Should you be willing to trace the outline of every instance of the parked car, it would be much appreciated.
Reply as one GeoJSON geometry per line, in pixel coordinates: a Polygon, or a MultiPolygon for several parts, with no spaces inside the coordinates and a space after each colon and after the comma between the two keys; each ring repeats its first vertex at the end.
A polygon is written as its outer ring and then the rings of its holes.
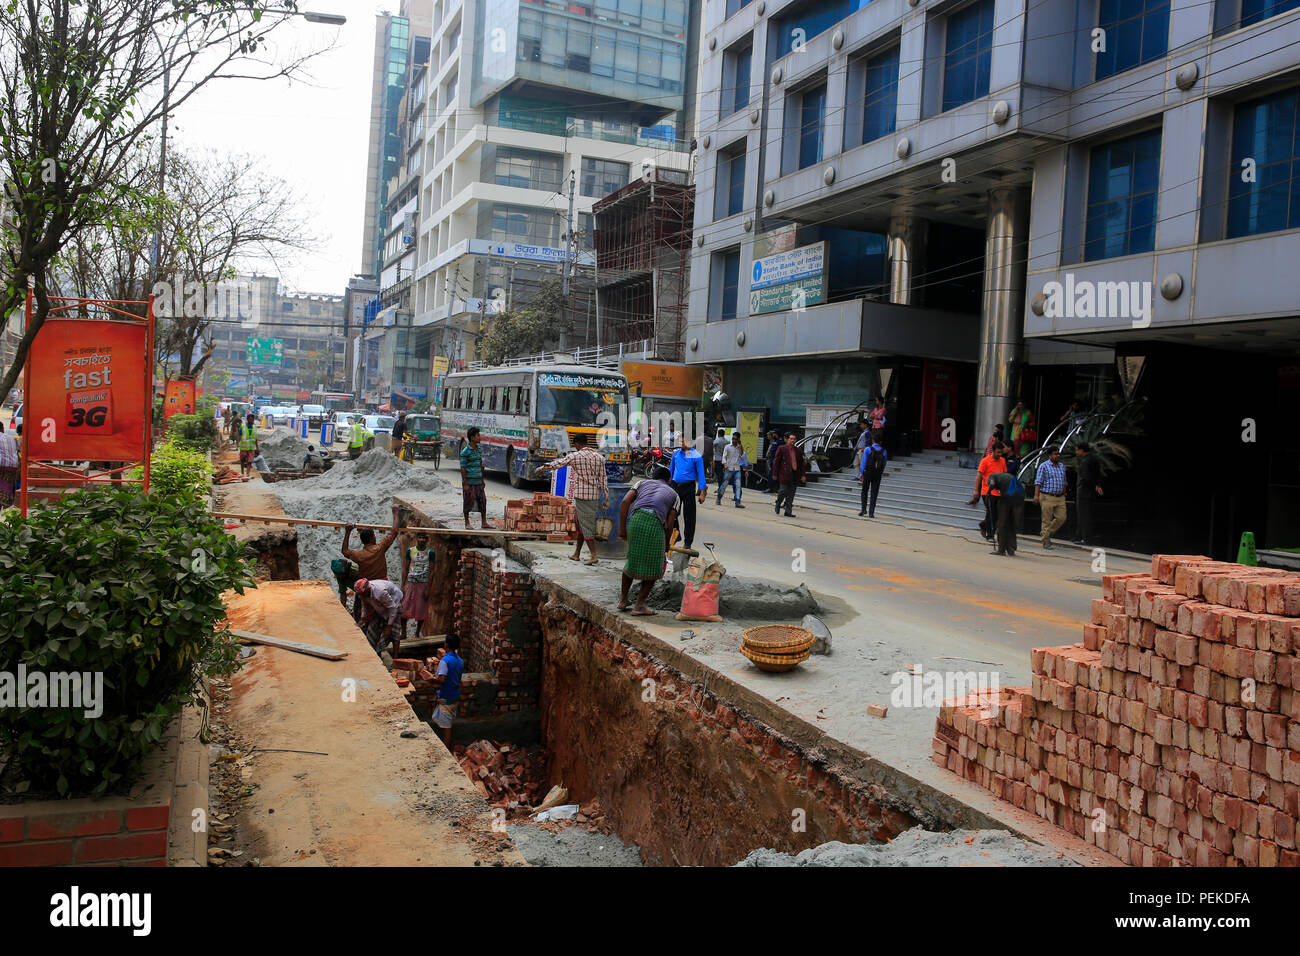
{"type": "Polygon", "coordinates": [[[15,407],[8,427],[17,434],[21,434],[21,429],[23,421],[23,413],[24,403],[20,402],[15,407]]]}
{"type": "Polygon", "coordinates": [[[387,434],[391,435],[396,420],[393,416],[385,415],[365,415],[363,419],[366,428],[373,434],[387,434]]]}

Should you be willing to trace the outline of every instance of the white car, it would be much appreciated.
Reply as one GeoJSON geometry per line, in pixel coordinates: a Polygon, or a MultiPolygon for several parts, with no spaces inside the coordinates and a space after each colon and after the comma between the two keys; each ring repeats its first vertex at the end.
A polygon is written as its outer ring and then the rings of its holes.
{"type": "Polygon", "coordinates": [[[15,432],[15,434],[19,434],[23,421],[23,413],[24,403],[20,402],[15,407],[9,425],[9,429],[15,432]]]}
{"type": "Polygon", "coordinates": [[[367,430],[374,434],[391,434],[396,420],[393,416],[383,415],[367,415],[362,419],[367,430]]]}

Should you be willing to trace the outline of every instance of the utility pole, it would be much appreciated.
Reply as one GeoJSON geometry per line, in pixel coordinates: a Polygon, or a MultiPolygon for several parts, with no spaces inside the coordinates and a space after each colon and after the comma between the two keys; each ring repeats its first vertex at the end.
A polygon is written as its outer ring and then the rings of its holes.
{"type": "Polygon", "coordinates": [[[572,309],[569,301],[571,288],[570,276],[573,260],[576,178],[576,170],[571,169],[569,179],[569,196],[568,217],[566,229],[566,255],[562,279],[562,295],[564,302],[562,306],[562,330],[559,337],[559,351],[564,352],[567,347],[567,335],[563,330],[568,324],[563,320],[572,318],[572,309]]]}

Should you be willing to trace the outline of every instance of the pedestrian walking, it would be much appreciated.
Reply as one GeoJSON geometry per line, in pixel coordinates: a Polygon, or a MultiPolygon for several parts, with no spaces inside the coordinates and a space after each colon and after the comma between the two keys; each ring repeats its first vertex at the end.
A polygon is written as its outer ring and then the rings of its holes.
{"type": "Polygon", "coordinates": [[[401,411],[398,416],[392,427],[390,442],[390,450],[394,456],[400,456],[403,438],[406,430],[406,411],[401,411]]]}
{"type": "Polygon", "coordinates": [[[670,467],[672,488],[681,498],[681,511],[684,523],[683,535],[685,548],[692,548],[695,530],[697,503],[702,504],[707,497],[707,478],[703,459],[700,452],[688,446],[684,434],[681,435],[679,448],[673,452],[670,467]]]}
{"type": "MultiPolygon", "coordinates": [[[[719,428],[711,445],[711,459],[714,479],[718,486],[718,497],[721,498],[724,481],[725,469],[724,457],[728,444],[724,429],[719,428]]],[[[710,460],[710,456],[706,454],[706,461],[710,460]]]]}
{"type": "Polygon", "coordinates": [[[637,616],[650,616],[657,613],[644,605],[653,585],[664,574],[669,540],[668,529],[675,526],[682,501],[669,482],[670,474],[667,468],[657,464],[651,470],[651,477],[642,481],[625,495],[619,508],[619,534],[627,544],[627,556],[622,575],[618,610],[627,611],[630,605],[630,590],[634,581],[640,581],[640,589],[630,613],[637,616]]]}
{"type": "Polygon", "coordinates": [[[864,450],[864,455],[856,481],[862,482],[861,497],[861,509],[858,515],[874,518],[874,512],[887,460],[887,453],[879,442],[874,442],[864,450]]]}
{"type": "Polygon", "coordinates": [[[361,624],[369,641],[377,654],[382,655],[397,637],[399,632],[403,600],[402,590],[390,581],[378,579],[372,581],[364,577],[357,580],[355,587],[357,595],[364,602],[361,624]]]}
{"type": "Polygon", "coordinates": [[[774,512],[780,513],[783,506],[785,517],[795,517],[791,509],[797,486],[806,482],[805,461],[802,451],[795,445],[796,437],[793,432],[786,434],[785,443],[778,448],[773,460],[775,478],[779,486],[774,512]]]}
{"type": "Polygon", "coordinates": [[[238,444],[241,475],[248,475],[259,449],[256,427],[254,421],[254,416],[250,411],[240,428],[238,444]]]}
{"type": "Polygon", "coordinates": [[[992,452],[994,446],[1002,444],[1004,440],[1004,426],[1000,423],[994,425],[993,433],[987,441],[984,453],[985,456],[989,456],[992,452]]]}
{"type": "Polygon", "coordinates": [[[1089,443],[1079,442],[1075,447],[1077,460],[1076,469],[1076,512],[1077,534],[1075,543],[1085,545],[1093,543],[1094,539],[1093,514],[1097,498],[1105,494],[1100,482],[1100,464],[1089,443]]]}
{"type": "Polygon", "coordinates": [[[1001,442],[995,442],[992,446],[988,454],[980,461],[975,482],[975,491],[968,503],[973,506],[977,500],[982,499],[985,507],[985,518],[979,525],[982,536],[987,540],[994,540],[997,526],[997,499],[1001,493],[989,487],[988,480],[990,475],[1007,471],[1003,457],[1003,446],[1001,442]]]}
{"type": "Polygon", "coordinates": [[[777,490],[774,468],[774,459],[777,452],[783,443],[777,431],[769,431],[766,436],[767,445],[766,450],[767,474],[767,486],[763,492],[775,494],[777,490]]]}
{"type": "Polygon", "coordinates": [[[1040,463],[1035,477],[1033,502],[1039,505],[1041,516],[1040,534],[1042,547],[1047,550],[1052,548],[1051,535],[1066,524],[1067,516],[1066,491],[1067,483],[1066,469],[1062,462],[1059,447],[1051,447],[1047,461],[1040,463]]]}
{"type": "Polygon", "coordinates": [[[872,445],[872,440],[870,430],[861,423],[858,424],[859,432],[855,445],[855,452],[853,462],[853,469],[856,474],[860,474],[862,458],[868,446],[872,445]]]}
{"type": "Polygon", "coordinates": [[[587,433],[576,433],[572,439],[577,448],[568,455],[540,467],[538,472],[545,473],[567,466],[570,470],[566,488],[566,497],[574,503],[578,535],[574,552],[569,558],[574,561],[580,561],[583,542],[587,544],[591,557],[586,563],[593,566],[599,562],[595,546],[595,529],[598,516],[608,502],[609,492],[605,457],[589,446],[587,433]]]}
{"type": "Polygon", "coordinates": [[[471,426],[468,430],[465,444],[460,451],[460,468],[462,480],[463,507],[464,527],[470,529],[470,512],[477,509],[481,517],[481,527],[485,529],[488,525],[486,514],[486,498],[482,467],[482,454],[479,448],[481,439],[479,427],[471,426]]]}
{"type": "Polygon", "coordinates": [[[449,750],[452,746],[452,730],[458,707],[462,677],[465,663],[458,653],[461,641],[458,635],[450,634],[445,637],[444,648],[438,652],[438,662],[432,682],[436,689],[436,704],[431,717],[438,733],[449,750]]]}
{"type": "MultiPolygon", "coordinates": [[[[428,616],[429,598],[429,585],[434,556],[429,544],[429,535],[424,532],[417,532],[414,546],[407,549],[403,555],[402,580],[403,601],[402,610],[401,639],[406,638],[406,626],[408,621],[416,622],[415,637],[419,636],[422,627],[428,616]]],[[[398,649],[395,641],[393,656],[397,657],[398,649]]]]}
{"type": "Polygon", "coordinates": [[[1014,473],[1004,471],[991,474],[988,480],[990,492],[998,494],[997,515],[997,535],[996,546],[991,553],[996,555],[1015,556],[1017,548],[1017,535],[1023,515],[1025,488],[1014,473]]]}
{"type": "Polygon", "coordinates": [[[16,438],[0,430],[0,508],[10,507],[14,502],[20,471],[20,446],[16,438]]]}
{"type": "Polygon", "coordinates": [[[749,464],[742,446],[740,432],[735,431],[729,444],[723,445],[723,456],[722,461],[723,477],[718,485],[717,504],[721,504],[724,486],[733,488],[735,508],[745,508],[741,502],[743,482],[749,464]]]}

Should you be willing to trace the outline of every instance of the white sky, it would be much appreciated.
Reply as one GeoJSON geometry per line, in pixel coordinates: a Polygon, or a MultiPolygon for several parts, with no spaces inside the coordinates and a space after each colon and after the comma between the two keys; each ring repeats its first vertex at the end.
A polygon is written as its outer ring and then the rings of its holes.
{"type": "Polygon", "coordinates": [[[276,30],[268,55],[277,62],[334,43],[336,48],[312,61],[300,80],[260,81],[216,80],[175,112],[169,131],[169,144],[199,151],[211,148],[219,154],[246,153],[264,160],[266,170],[292,183],[302,199],[300,216],[316,241],[309,252],[282,260],[281,285],[288,291],[342,295],[350,275],[359,271],[369,134],[375,14],[398,6],[370,0],[300,0],[299,10],[345,15],[349,21],[342,27],[310,23],[296,17],[276,30]]]}

